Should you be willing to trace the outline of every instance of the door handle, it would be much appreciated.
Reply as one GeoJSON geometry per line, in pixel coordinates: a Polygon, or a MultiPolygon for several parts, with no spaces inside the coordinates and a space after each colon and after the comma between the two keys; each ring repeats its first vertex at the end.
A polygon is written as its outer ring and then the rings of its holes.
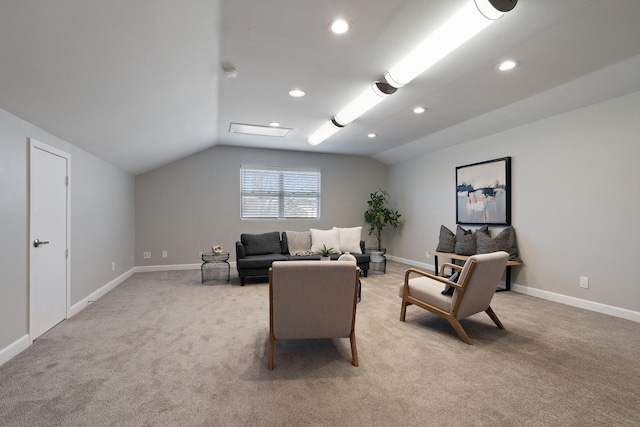
{"type": "Polygon", "coordinates": [[[49,244],[49,241],[40,241],[40,240],[36,238],[33,243],[34,247],[39,247],[41,245],[49,244]]]}

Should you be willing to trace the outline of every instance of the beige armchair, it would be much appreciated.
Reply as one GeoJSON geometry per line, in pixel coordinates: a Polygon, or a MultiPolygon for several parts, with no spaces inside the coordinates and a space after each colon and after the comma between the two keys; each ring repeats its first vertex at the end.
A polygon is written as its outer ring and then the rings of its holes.
{"type": "Polygon", "coordinates": [[[274,370],[274,352],[275,340],[295,339],[350,338],[353,365],[357,367],[358,363],[355,332],[355,324],[357,297],[357,290],[359,279],[359,268],[349,261],[275,261],[269,271],[270,322],[268,370],[274,370]]]}
{"type": "Polygon", "coordinates": [[[400,320],[404,322],[408,305],[414,304],[448,320],[463,341],[468,344],[473,344],[461,325],[459,320],[480,312],[484,310],[500,329],[504,329],[502,324],[490,306],[490,304],[500,279],[505,269],[509,254],[502,251],[493,253],[470,256],[463,266],[446,263],[442,264],[439,277],[413,268],[406,271],[404,282],[399,288],[399,292],[402,302],[400,320]],[[452,282],[443,277],[444,267],[461,270],[457,283],[452,282]],[[452,295],[442,294],[443,285],[449,285],[455,289],[452,295]],[[412,273],[420,277],[409,278],[412,273]]]}

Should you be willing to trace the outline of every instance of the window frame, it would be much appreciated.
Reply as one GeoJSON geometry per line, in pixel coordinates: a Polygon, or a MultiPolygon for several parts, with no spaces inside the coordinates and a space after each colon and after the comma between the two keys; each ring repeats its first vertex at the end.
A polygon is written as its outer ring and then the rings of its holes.
{"type": "Polygon", "coordinates": [[[240,220],[319,220],[321,216],[321,170],[312,168],[297,168],[251,165],[240,165],[240,220]],[[264,181],[269,181],[268,174],[276,174],[278,178],[276,182],[271,175],[271,185],[277,185],[277,189],[264,187],[252,190],[256,197],[272,198],[272,206],[265,207],[264,211],[259,211],[259,202],[254,202],[253,206],[244,199],[250,196],[251,190],[249,183],[244,182],[248,173],[255,173],[257,177],[261,173],[265,174],[264,181]],[[315,215],[305,216],[291,215],[286,206],[291,206],[291,202],[295,202],[297,198],[305,204],[305,199],[312,199],[316,202],[311,204],[312,215],[315,208],[315,215]],[[309,181],[316,184],[315,188],[310,191],[304,191],[304,185],[293,181],[293,188],[287,189],[287,173],[290,177],[299,174],[308,174],[309,181]],[[276,205],[278,210],[275,214],[268,212],[274,210],[276,205]],[[255,213],[249,212],[251,207],[255,208],[255,213]],[[277,203],[275,203],[274,197],[277,197],[277,203]]]}

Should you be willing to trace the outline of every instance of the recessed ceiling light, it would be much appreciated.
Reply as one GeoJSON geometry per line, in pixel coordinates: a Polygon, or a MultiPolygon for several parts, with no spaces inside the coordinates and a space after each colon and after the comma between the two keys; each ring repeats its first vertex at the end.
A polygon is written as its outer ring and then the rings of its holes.
{"type": "Polygon", "coordinates": [[[336,34],[342,34],[346,33],[349,29],[349,24],[346,20],[342,19],[337,19],[332,22],[331,26],[331,30],[336,34]]]}
{"type": "Polygon", "coordinates": [[[508,71],[513,69],[518,65],[518,61],[510,60],[506,60],[499,65],[498,68],[501,71],[508,71]]]}
{"type": "Polygon", "coordinates": [[[270,121],[269,126],[274,127],[279,127],[280,125],[280,123],[278,122],[271,122],[270,121]]]}
{"type": "Polygon", "coordinates": [[[366,136],[368,136],[368,138],[374,138],[378,135],[374,133],[370,133],[366,136]]]}
{"type": "Polygon", "coordinates": [[[301,97],[305,96],[305,92],[299,89],[294,89],[289,91],[289,95],[293,97],[301,97]]]}
{"type": "Polygon", "coordinates": [[[420,107],[415,107],[413,111],[416,114],[421,114],[425,112],[426,110],[426,108],[419,106],[420,107]]]}

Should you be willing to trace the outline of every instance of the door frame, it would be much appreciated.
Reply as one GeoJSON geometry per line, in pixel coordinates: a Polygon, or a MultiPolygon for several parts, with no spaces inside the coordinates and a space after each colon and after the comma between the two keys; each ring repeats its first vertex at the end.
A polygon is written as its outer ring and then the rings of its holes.
{"type": "Polygon", "coordinates": [[[32,182],[31,178],[32,170],[32,153],[35,148],[66,159],[66,173],[67,177],[66,194],[66,244],[65,277],[66,298],[65,307],[65,319],[69,319],[70,307],[70,296],[71,292],[70,285],[71,238],[70,228],[71,224],[70,218],[71,196],[71,154],[36,140],[33,138],[28,138],[29,146],[29,161],[28,186],[29,194],[28,205],[29,216],[28,239],[28,248],[29,282],[29,305],[28,309],[29,317],[29,340],[31,345],[33,342],[32,319],[31,314],[32,290],[31,281],[33,265],[31,257],[32,246],[31,235],[33,213],[32,210],[32,182]]]}

